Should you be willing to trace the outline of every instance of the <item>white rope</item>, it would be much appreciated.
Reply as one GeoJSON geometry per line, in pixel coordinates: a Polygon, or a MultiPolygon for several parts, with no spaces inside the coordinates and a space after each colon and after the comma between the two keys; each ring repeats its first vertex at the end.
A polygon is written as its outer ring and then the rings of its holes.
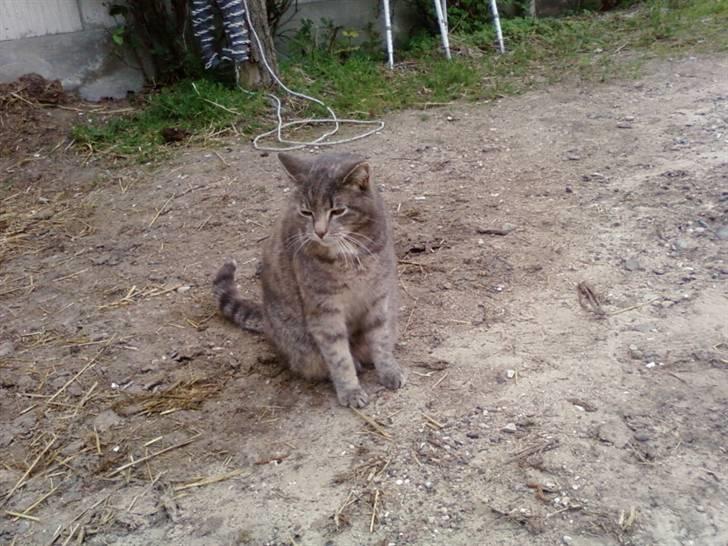
{"type": "Polygon", "coordinates": [[[284,124],[282,116],[282,104],[280,99],[272,93],[267,94],[276,104],[277,127],[255,137],[252,144],[255,149],[263,151],[287,151],[299,149],[309,146],[328,146],[352,142],[369,136],[382,130],[385,125],[382,120],[368,121],[349,119],[341,119],[337,117],[335,112],[321,100],[292,90],[284,84],[271,68],[265,55],[263,46],[252,22],[246,0],[243,0],[249,28],[257,44],[263,64],[275,82],[289,94],[317,104],[326,109],[331,116],[327,118],[313,118],[291,121],[284,124]],[[301,125],[329,124],[334,123],[334,128],[311,141],[300,141],[284,139],[282,134],[284,129],[301,125]],[[369,125],[374,125],[375,127],[363,133],[352,137],[335,140],[327,140],[338,132],[342,124],[369,125]],[[275,133],[277,141],[288,146],[267,146],[258,144],[260,140],[275,133]]]}

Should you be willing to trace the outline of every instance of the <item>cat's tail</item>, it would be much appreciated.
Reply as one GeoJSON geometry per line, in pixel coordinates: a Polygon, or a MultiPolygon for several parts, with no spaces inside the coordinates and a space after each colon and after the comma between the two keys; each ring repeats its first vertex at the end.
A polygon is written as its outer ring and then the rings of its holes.
{"type": "Polygon", "coordinates": [[[239,293],[235,284],[235,277],[236,263],[232,260],[226,262],[218,272],[213,282],[213,291],[222,315],[244,329],[256,333],[263,333],[263,319],[261,305],[242,298],[239,293]]]}

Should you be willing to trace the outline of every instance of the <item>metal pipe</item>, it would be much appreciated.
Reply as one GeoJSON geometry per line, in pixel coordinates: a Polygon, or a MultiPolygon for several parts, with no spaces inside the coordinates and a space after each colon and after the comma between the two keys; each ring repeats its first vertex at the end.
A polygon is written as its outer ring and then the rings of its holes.
{"type": "Polygon", "coordinates": [[[394,57],[393,44],[392,33],[391,16],[390,5],[389,0],[383,0],[384,15],[385,23],[385,29],[386,41],[388,57],[388,65],[390,69],[393,69],[394,63],[394,57]]]}
{"type": "Polygon", "coordinates": [[[443,10],[444,0],[441,4],[441,0],[434,0],[435,7],[442,40],[442,44],[447,60],[451,59],[451,54],[450,50],[448,33],[447,24],[443,10]]]}
{"type": "Polygon", "coordinates": [[[490,0],[490,7],[493,18],[494,25],[496,30],[496,34],[500,53],[505,53],[505,49],[498,10],[496,0],[490,0]]]}

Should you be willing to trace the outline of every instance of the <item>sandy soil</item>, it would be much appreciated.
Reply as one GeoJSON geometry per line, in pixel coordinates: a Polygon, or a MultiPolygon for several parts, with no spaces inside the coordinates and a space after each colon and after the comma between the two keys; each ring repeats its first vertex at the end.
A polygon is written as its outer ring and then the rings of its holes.
{"type": "Polygon", "coordinates": [[[338,406],[330,385],[307,383],[286,373],[263,341],[236,329],[216,315],[210,292],[210,279],[226,255],[238,259],[242,290],[255,297],[259,245],[286,195],[287,182],[275,159],[233,140],[217,151],[184,149],[159,166],[117,168],[76,156],[50,137],[78,113],[51,109],[34,111],[26,129],[47,139],[43,151],[20,145],[2,158],[0,312],[0,544],[348,545],[352,544],[645,545],[726,545],[728,532],[728,58],[706,57],[652,63],[643,79],[599,86],[567,84],[488,104],[463,105],[389,116],[385,132],[347,148],[368,155],[395,220],[402,292],[400,360],[409,370],[409,385],[397,393],[381,389],[370,372],[363,380],[371,401],[363,417],[338,406]]]}

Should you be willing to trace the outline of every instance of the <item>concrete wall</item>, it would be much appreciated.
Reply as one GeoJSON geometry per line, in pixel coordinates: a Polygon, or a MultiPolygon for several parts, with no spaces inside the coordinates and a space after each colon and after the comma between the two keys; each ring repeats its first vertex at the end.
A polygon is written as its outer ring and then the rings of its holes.
{"type": "Polygon", "coordinates": [[[27,73],[37,73],[48,79],[59,79],[66,90],[77,90],[85,99],[96,100],[106,97],[120,98],[126,96],[127,92],[140,90],[144,83],[143,75],[134,65],[133,59],[119,55],[119,50],[114,50],[110,35],[110,29],[122,23],[124,18],[115,19],[108,14],[109,0],[0,0],[0,82],[10,82],[27,73]]]}

